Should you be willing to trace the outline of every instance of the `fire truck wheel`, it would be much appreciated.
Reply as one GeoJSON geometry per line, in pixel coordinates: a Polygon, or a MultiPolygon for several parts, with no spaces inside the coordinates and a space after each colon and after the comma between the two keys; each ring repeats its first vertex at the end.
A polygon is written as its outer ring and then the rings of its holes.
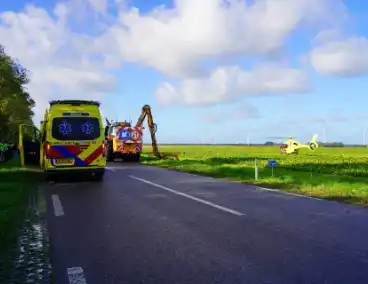
{"type": "Polygon", "coordinates": [[[140,162],[140,153],[136,153],[134,156],[134,162],[140,162]]]}
{"type": "Polygon", "coordinates": [[[94,180],[97,181],[102,181],[104,177],[105,170],[103,170],[105,169],[94,172],[94,180]]]}

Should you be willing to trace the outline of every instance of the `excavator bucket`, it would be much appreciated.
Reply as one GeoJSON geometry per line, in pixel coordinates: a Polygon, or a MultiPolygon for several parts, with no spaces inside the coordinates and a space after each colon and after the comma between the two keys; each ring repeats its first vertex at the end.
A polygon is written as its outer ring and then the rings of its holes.
{"type": "Polygon", "coordinates": [[[173,160],[179,160],[179,154],[177,153],[162,153],[161,151],[161,156],[163,159],[167,159],[171,158],[173,160]]]}
{"type": "Polygon", "coordinates": [[[160,152],[160,156],[158,157],[157,156],[154,152],[148,152],[148,155],[152,156],[156,156],[157,158],[162,159],[169,159],[171,158],[173,160],[179,160],[179,153],[176,153],[160,152]]]}

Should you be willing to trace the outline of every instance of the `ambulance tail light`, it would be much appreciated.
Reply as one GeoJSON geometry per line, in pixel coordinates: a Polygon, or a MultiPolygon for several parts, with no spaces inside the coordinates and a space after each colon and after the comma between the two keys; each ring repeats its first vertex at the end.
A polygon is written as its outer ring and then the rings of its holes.
{"type": "Polygon", "coordinates": [[[49,159],[50,157],[51,147],[49,143],[48,142],[45,146],[45,150],[46,158],[49,159]]]}
{"type": "Polygon", "coordinates": [[[106,148],[106,142],[105,140],[102,144],[102,156],[105,157],[106,157],[106,151],[107,153],[106,148]]]}

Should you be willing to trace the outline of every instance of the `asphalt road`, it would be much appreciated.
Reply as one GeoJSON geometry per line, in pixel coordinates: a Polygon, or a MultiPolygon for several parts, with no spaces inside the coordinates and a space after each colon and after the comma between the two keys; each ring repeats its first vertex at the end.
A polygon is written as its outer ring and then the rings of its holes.
{"type": "Polygon", "coordinates": [[[111,164],[103,182],[72,182],[60,181],[44,186],[47,202],[48,224],[52,246],[51,257],[55,283],[59,284],[70,283],[107,284],[120,283],[170,284],[183,283],[193,284],[238,283],[259,284],[263,283],[282,284],[306,283],[337,284],[368,284],[368,210],[347,205],[263,190],[253,186],[223,181],[141,165],[115,163],[111,164]]]}

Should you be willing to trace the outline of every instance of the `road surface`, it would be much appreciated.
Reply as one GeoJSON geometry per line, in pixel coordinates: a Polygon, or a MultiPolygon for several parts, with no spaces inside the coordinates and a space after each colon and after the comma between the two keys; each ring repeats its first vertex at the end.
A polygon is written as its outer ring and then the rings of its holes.
{"type": "Polygon", "coordinates": [[[100,284],[128,283],[167,284],[186,283],[190,284],[241,283],[254,284],[268,283],[277,284],[312,283],[353,284],[368,283],[368,210],[342,204],[264,190],[257,187],[140,165],[113,163],[109,167],[103,182],[70,182],[60,181],[45,185],[48,215],[47,219],[52,247],[51,255],[54,278],[56,284],[77,283],[100,284]]]}

